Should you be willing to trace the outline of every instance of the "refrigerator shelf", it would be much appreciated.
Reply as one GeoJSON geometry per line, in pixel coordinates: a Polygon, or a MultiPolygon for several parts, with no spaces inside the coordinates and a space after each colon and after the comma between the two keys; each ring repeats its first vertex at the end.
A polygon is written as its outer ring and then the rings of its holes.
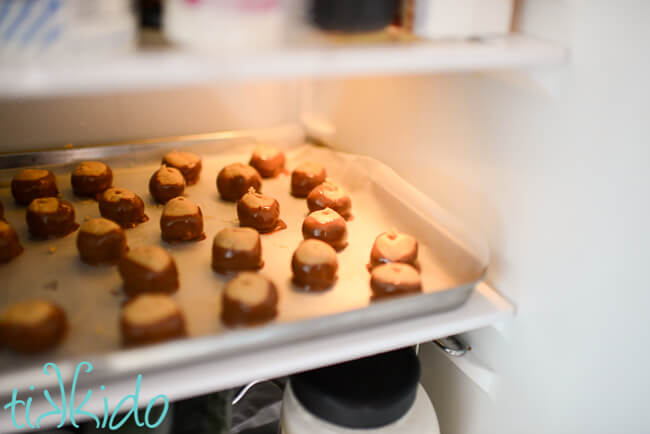
{"type": "Polygon", "coordinates": [[[567,60],[567,50],[562,46],[523,35],[513,34],[506,37],[466,41],[421,41],[397,37],[371,43],[344,43],[337,40],[321,39],[290,45],[276,51],[227,57],[185,51],[156,42],[143,44],[134,54],[103,61],[96,59],[61,61],[46,65],[4,62],[0,69],[0,98],[33,98],[85,94],[99,94],[111,92],[184,87],[223,81],[228,81],[404,74],[416,74],[518,68],[557,64],[567,60]]]}
{"type": "MultiPolygon", "coordinates": [[[[145,404],[162,392],[172,401],[186,398],[242,385],[254,380],[273,378],[391,350],[492,325],[511,318],[515,307],[486,283],[479,283],[466,303],[452,311],[429,314],[324,336],[246,352],[229,358],[219,358],[141,372],[143,376],[139,395],[139,402],[145,404]]],[[[106,386],[102,393],[112,407],[123,397],[134,392],[136,380],[135,376],[118,378],[109,383],[85,374],[83,386],[80,390],[80,396],[87,390],[100,391],[100,386],[106,386]]],[[[31,407],[31,414],[43,414],[53,407],[40,395],[35,395],[31,407]]],[[[83,410],[102,415],[104,405],[100,399],[90,399],[83,410]]],[[[0,418],[0,432],[12,431],[11,418],[0,418]]],[[[57,417],[44,419],[43,424],[57,424],[57,417]]],[[[41,375],[41,371],[32,373],[34,376],[41,375]]]]}

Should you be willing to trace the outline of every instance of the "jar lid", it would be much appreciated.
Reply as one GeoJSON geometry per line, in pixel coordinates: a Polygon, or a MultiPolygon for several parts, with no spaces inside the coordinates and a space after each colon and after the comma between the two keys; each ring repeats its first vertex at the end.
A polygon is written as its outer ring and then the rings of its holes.
{"type": "Polygon", "coordinates": [[[415,400],[420,376],[420,364],[413,348],[408,348],[340,364],[291,376],[291,386],[294,394],[298,400],[310,413],[328,422],[342,427],[367,429],[383,427],[398,420],[407,413],[415,400]]]}

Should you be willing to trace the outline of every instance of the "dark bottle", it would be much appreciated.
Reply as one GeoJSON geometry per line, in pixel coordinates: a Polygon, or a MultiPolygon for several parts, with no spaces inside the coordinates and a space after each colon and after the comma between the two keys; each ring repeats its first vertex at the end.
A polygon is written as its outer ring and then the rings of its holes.
{"type": "Polygon", "coordinates": [[[143,27],[155,28],[158,29],[161,27],[161,15],[162,7],[161,0],[139,0],[138,5],[140,21],[140,25],[143,27]]]}
{"type": "Polygon", "coordinates": [[[380,30],[392,23],[397,13],[399,4],[399,0],[311,0],[309,11],[310,19],[315,26],[323,30],[356,33],[380,30]]]}

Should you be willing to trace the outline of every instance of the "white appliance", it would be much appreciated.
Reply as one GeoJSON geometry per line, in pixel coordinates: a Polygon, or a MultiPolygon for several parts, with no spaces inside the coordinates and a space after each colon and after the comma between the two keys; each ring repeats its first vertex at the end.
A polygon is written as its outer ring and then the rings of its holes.
{"type": "MultiPolygon", "coordinates": [[[[56,65],[47,71],[3,63],[0,67],[0,149],[4,152],[41,148],[252,128],[269,133],[286,124],[333,148],[377,157],[487,240],[491,259],[486,280],[463,308],[378,328],[366,329],[241,357],[193,366],[190,376],[183,367],[159,373],[152,381],[166,382],[175,400],[420,342],[424,384],[433,401],[443,434],[518,433],[638,433],[650,431],[648,351],[650,295],[646,269],[650,254],[650,113],[649,3],[644,1],[524,0],[518,3],[514,36],[481,42],[420,43],[407,45],[305,47],[241,59],[225,65],[216,58],[168,50],[146,52],[102,64],[56,65]],[[450,358],[427,341],[461,332],[472,349],[462,358],[450,358]]],[[[117,397],[127,394],[131,385],[114,384],[111,390],[117,397]]]]}

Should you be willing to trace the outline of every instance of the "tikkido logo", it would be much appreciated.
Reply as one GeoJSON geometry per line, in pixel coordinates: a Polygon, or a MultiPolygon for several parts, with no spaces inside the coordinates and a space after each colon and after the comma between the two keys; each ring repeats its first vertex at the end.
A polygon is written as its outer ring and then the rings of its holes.
{"type": "MultiPolygon", "coordinates": [[[[59,417],[57,428],[61,428],[65,425],[68,415],[70,423],[74,428],[78,428],[77,417],[94,421],[97,429],[119,430],[133,415],[134,422],[138,427],[157,428],[163,421],[169,409],[169,401],[165,394],[160,394],[151,399],[148,404],[141,421],[138,411],[138,402],[142,378],[141,373],[137,376],[134,393],[124,396],[118,403],[112,413],[109,412],[109,406],[107,398],[103,396],[103,416],[101,420],[97,415],[87,412],[83,408],[88,402],[93,394],[92,388],[87,390],[83,399],[79,405],[77,397],[77,383],[82,370],[89,374],[94,370],[90,362],[82,362],[77,365],[70,388],[69,394],[66,394],[65,386],[58,366],[54,363],[46,363],[43,367],[43,371],[46,376],[56,375],[60,393],[57,403],[46,388],[42,394],[53,409],[39,415],[33,420],[34,415],[30,414],[33,398],[29,395],[26,401],[19,398],[19,389],[13,388],[10,402],[3,406],[4,411],[10,411],[12,423],[16,429],[36,429],[40,428],[41,421],[46,418],[59,417]],[[157,417],[152,414],[152,410],[158,400],[163,409],[157,417]],[[23,422],[19,424],[18,416],[23,422]],[[119,414],[127,409],[127,413],[119,414]],[[24,420],[20,414],[24,412],[24,420]]],[[[106,386],[101,385],[99,390],[104,391],[106,386]]],[[[33,384],[28,390],[34,391],[33,384]]]]}

